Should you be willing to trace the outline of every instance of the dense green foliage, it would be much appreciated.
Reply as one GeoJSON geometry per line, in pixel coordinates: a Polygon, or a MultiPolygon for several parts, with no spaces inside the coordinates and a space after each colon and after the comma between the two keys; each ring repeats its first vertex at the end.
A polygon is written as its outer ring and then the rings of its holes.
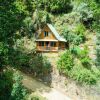
{"type": "Polygon", "coordinates": [[[96,84],[97,80],[96,74],[92,73],[91,70],[86,69],[79,66],[76,67],[75,65],[74,67],[69,74],[69,77],[73,78],[73,79],[82,84],[86,84],[91,85],[96,84]]]}
{"type": "Polygon", "coordinates": [[[70,11],[72,7],[71,6],[71,1],[69,0],[53,0],[55,1],[51,0],[36,0],[38,1],[33,1],[33,5],[36,10],[36,8],[39,9],[46,10],[46,11],[54,13],[58,13],[69,12],[70,11]]]}
{"type": "Polygon", "coordinates": [[[79,24],[74,28],[76,29],[70,30],[66,29],[66,27],[63,29],[62,34],[70,44],[78,45],[84,42],[85,40],[85,30],[86,30],[83,24],[79,24]]]}
{"type": "MultiPolygon", "coordinates": [[[[71,46],[75,45],[75,46],[85,42],[87,36],[86,35],[86,30],[90,30],[96,33],[97,37],[97,45],[96,50],[97,54],[96,63],[99,69],[100,65],[100,19],[100,0],[0,0],[0,99],[3,100],[22,100],[25,95],[25,90],[21,82],[21,80],[20,76],[15,75],[13,80],[13,73],[7,69],[6,70],[8,71],[5,71],[6,66],[13,66],[13,68],[17,68],[22,69],[26,68],[32,72],[37,76],[43,76],[41,77],[48,75],[51,71],[51,66],[49,61],[44,57],[40,54],[36,54],[35,52],[35,48],[30,49],[32,50],[27,50],[28,47],[24,47],[25,41],[20,41],[24,37],[28,37],[31,41],[31,37],[36,36],[39,29],[43,27],[44,24],[53,22],[52,23],[57,25],[59,30],[62,30],[61,34],[65,37],[69,44],[71,46]]],[[[64,53],[60,58],[58,62],[58,68],[60,72],[72,78],[81,83],[90,84],[94,84],[97,82],[97,78],[99,74],[94,73],[90,68],[91,68],[91,61],[88,55],[87,49],[79,50],[81,49],[76,47],[71,50],[72,51],[69,50],[64,53]],[[74,62],[73,58],[77,59],[80,61],[81,65],[77,67],[75,65],[74,67],[74,62]]],[[[33,39],[32,44],[34,44],[35,44],[33,39]]],[[[34,47],[33,45],[31,46],[34,47]]]]}
{"type": "MultiPolygon", "coordinates": [[[[92,61],[89,57],[89,52],[87,47],[80,49],[80,47],[75,46],[85,42],[87,35],[86,29],[87,31],[87,29],[91,30],[96,33],[97,37],[97,46],[96,50],[97,52],[97,56],[96,63],[97,61],[97,66],[100,66],[100,34],[99,36],[100,30],[100,24],[99,26],[100,20],[100,6],[99,1],[93,0],[87,0],[89,1],[83,0],[74,0],[74,4],[73,9],[74,13],[71,14],[74,20],[74,21],[69,17],[68,17],[71,21],[70,23],[68,19],[66,19],[72,26],[73,27],[69,27],[67,24],[68,27],[64,26],[66,27],[62,28],[63,29],[62,33],[64,37],[65,37],[69,44],[71,48],[70,47],[71,53],[72,56],[73,54],[75,62],[75,66],[73,66],[73,68],[66,73],[63,73],[62,69],[61,71],[60,69],[64,67],[62,66],[61,65],[59,69],[63,74],[67,75],[77,81],[83,84],[96,84],[97,80],[97,75],[98,74],[94,73],[94,69],[93,71],[91,70],[93,62],[92,61]],[[74,17],[75,15],[78,16],[79,19],[78,19],[74,17]],[[78,60],[75,60],[76,59],[78,60]]],[[[62,56],[59,58],[61,58],[63,63],[67,65],[68,62],[62,59],[62,56]]],[[[67,67],[66,68],[66,70],[68,70],[67,67]]],[[[64,56],[66,56],[67,55],[62,55],[64,56]]],[[[59,59],[58,63],[60,61],[59,59]]],[[[69,15],[70,17],[70,14],[69,15]]]]}
{"type": "Polygon", "coordinates": [[[72,55],[73,53],[75,57],[76,56],[79,60],[80,58],[80,60],[84,67],[89,68],[90,68],[91,64],[90,66],[91,60],[88,55],[89,52],[87,47],[83,47],[85,48],[81,50],[78,46],[73,46],[75,47],[71,48],[72,55]]]}
{"type": "Polygon", "coordinates": [[[12,89],[13,81],[12,79],[13,75],[12,71],[8,71],[10,70],[6,71],[2,73],[0,73],[0,99],[3,100],[7,100],[5,99],[9,100],[10,98],[12,89]]]}
{"type": "MultiPolygon", "coordinates": [[[[90,62],[91,61],[88,61],[89,58],[84,57],[86,58],[81,58],[81,63],[86,67],[84,67],[80,65],[75,65],[78,63],[76,61],[72,60],[72,54],[67,52],[60,56],[60,59],[58,61],[58,69],[62,75],[63,73],[64,75],[69,77],[82,84],[84,84],[93,85],[97,83],[98,78],[97,77],[98,73],[91,72],[93,71],[89,69],[87,69],[87,68],[90,62]]],[[[79,56],[78,54],[79,58],[81,55],[82,57],[85,53],[84,52],[86,51],[82,52],[84,53],[83,55],[82,54],[79,56]]]]}
{"type": "Polygon", "coordinates": [[[22,84],[21,79],[22,81],[22,77],[19,75],[18,74],[20,73],[15,73],[14,77],[13,74],[13,70],[10,70],[8,69],[4,71],[5,72],[0,73],[0,99],[3,100],[23,100],[25,98],[26,94],[26,90],[22,84]]]}
{"type": "Polygon", "coordinates": [[[61,54],[60,60],[59,58],[57,65],[58,63],[58,68],[61,74],[62,73],[67,75],[68,71],[70,71],[73,67],[73,58],[70,52],[71,51],[66,51],[62,56],[61,54]]]}
{"type": "Polygon", "coordinates": [[[27,93],[26,90],[22,84],[22,78],[19,74],[18,76],[19,73],[15,73],[13,79],[15,82],[12,87],[11,95],[11,99],[14,100],[24,100],[27,93]]]}
{"type": "Polygon", "coordinates": [[[7,47],[8,49],[7,45],[4,44],[6,43],[0,42],[0,70],[2,66],[3,68],[3,65],[6,65],[7,64],[7,60],[8,56],[7,58],[8,54],[8,50],[7,47]]]}
{"type": "Polygon", "coordinates": [[[38,55],[32,58],[30,62],[30,67],[36,75],[37,76],[43,76],[47,75],[52,71],[50,62],[48,61],[46,57],[44,57],[40,54],[38,54],[38,55]]]}
{"type": "Polygon", "coordinates": [[[14,43],[15,39],[15,32],[21,28],[22,22],[25,17],[25,16],[27,12],[25,11],[26,7],[23,2],[22,2],[18,0],[11,0],[5,1],[7,0],[1,0],[0,3],[0,46],[1,44],[0,49],[1,47],[0,52],[1,50],[0,55],[0,57],[1,61],[0,59],[1,67],[3,64],[4,66],[6,62],[4,61],[8,60],[9,57],[8,57],[10,53],[10,49],[11,49],[14,43]]]}

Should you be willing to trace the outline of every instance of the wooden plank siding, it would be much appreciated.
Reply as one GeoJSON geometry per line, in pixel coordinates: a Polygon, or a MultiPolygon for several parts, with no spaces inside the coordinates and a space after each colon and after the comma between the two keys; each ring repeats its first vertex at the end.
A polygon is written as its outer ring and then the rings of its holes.
{"type": "Polygon", "coordinates": [[[55,36],[54,35],[51,31],[46,25],[39,36],[39,39],[50,39],[53,40],[51,39],[56,40],[55,36]],[[50,34],[46,37],[44,37],[44,33],[46,31],[50,34]]]}

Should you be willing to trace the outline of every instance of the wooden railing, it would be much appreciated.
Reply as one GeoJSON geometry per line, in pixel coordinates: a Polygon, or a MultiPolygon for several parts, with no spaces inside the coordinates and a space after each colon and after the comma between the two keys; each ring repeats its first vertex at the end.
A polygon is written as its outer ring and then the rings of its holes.
{"type": "Polygon", "coordinates": [[[49,47],[43,46],[39,46],[38,45],[37,50],[43,51],[47,50],[45,51],[48,51],[58,50],[58,47],[49,47]]]}

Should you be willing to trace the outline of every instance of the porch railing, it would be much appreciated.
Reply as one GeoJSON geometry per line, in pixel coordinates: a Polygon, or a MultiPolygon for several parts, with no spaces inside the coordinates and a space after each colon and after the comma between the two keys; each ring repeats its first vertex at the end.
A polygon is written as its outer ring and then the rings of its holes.
{"type": "Polygon", "coordinates": [[[38,50],[42,50],[42,51],[46,50],[49,51],[50,49],[50,51],[54,50],[58,50],[58,47],[50,47],[44,46],[46,47],[42,46],[38,46],[37,49],[38,50]]]}

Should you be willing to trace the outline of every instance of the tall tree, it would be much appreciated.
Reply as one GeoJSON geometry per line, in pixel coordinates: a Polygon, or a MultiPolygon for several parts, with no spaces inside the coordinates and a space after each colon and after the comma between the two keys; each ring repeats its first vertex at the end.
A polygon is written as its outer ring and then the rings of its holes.
{"type": "Polygon", "coordinates": [[[27,13],[26,8],[26,7],[23,1],[19,0],[0,0],[0,66],[3,66],[6,62],[4,61],[8,60],[8,55],[10,52],[10,50],[13,46],[15,38],[16,31],[19,30],[22,24],[23,20],[25,17],[27,13]]]}

